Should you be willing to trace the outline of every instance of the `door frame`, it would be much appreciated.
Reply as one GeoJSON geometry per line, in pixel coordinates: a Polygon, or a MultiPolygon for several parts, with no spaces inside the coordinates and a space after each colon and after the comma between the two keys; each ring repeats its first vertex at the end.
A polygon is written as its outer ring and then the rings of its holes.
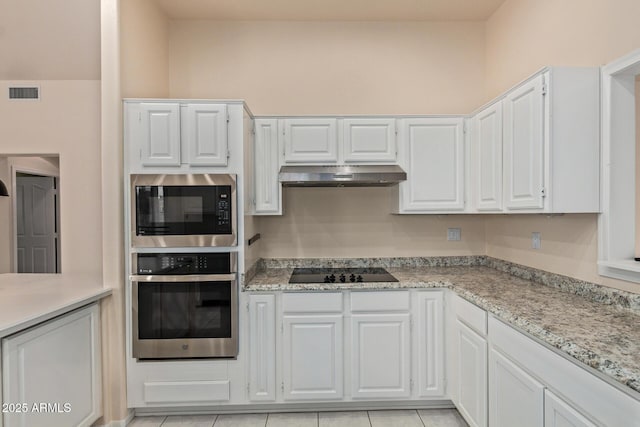
{"type": "Polygon", "coordinates": [[[56,214],[56,260],[56,272],[61,274],[61,244],[60,221],[60,195],[59,191],[60,183],[60,179],[59,174],[53,174],[49,171],[45,171],[35,168],[26,167],[18,165],[11,165],[11,184],[12,204],[11,227],[12,231],[11,236],[11,254],[10,252],[11,273],[18,273],[17,258],[17,202],[16,191],[17,173],[23,173],[46,177],[53,177],[55,180],[55,186],[56,204],[55,208],[56,214]]]}

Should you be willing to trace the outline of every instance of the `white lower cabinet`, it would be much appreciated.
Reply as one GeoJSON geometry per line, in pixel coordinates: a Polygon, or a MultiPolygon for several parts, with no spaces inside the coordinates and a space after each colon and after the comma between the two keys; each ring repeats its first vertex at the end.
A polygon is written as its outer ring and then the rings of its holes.
{"type": "Polygon", "coordinates": [[[479,335],[457,319],[456,331],[457,337],[456,344],[459,352],[457,369],[458,387],[458,409],[471,427],[487,427],[487,340],[479,335]]]}
{"type": "Polygon", "coordinates": [[[100,317],[98,304],[94,304],[2,340],[2,370],[3,404],[10,405],[22,404],[23,411],[8,411],[3,414],[5,427],[20,427],[43,426],[52,427],[89,426],[102,415],[101,400],[102,400],[101,377],[100,317]]]}
{"type": "Polygon", "coordinates": [[[418,397],[436,397],[445,395],[444,376],[444,337],[445,331],[443,320],[444,293],[440,291],[425,291],[416,293],[417,311],[416,325],[415,332],[418,336],[413,338],[413,342],[417,344],[418,350],[416,361],[417,367],[414,373],[417,375],[418,397]]]}
{"type": "Polygon", "coordinates": [[[411,379],[410,362],[410,314],[353,314],[351,322],[352,341],[351,348],[351,362],[352,376],[351,395],[355,398],[394,398],[409,397],[411,393],[410,384],[411,379]]]}
{"type": "Polygon", "coordinates": [[[249,387],[249,401],[276,401],[276,349],[275,302],[275,295],[265,294],[249,295],[249,387]]]}
{"type": "Polygon", "coordinates": [[[492,347],[489,358],[489,422],[492,427],[544,427],[544,386],[492,347]]]}
{"type": "Polygon", "coordinates": [[[326,400],[343,399],[343,334],[343,320],[341,315],[284,315],[283,320],[283,351],[282,355],[283,377],[283,391],[285,400],[326,400]]]}
{"type": "Polygon", "coordinates": [[[544,423],[545,427],[595,427],[597,426],[588,420],[568,404],[549,390],[545,390],[545,406],[544,423]]]}

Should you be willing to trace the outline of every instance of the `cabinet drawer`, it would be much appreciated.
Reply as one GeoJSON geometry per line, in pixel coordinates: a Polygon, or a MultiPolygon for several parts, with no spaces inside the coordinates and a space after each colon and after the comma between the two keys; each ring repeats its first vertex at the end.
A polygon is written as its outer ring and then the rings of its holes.
{"type": "Polygon", "coordinates": [[[195,381],[173,382],[144,382],[144,398],[146,403],[161,403],[216,402],[229,400],[229,380],[223,381],[195,381]]]}
{"type": "Polygon", "coordinates": [[[343,305],[342,300],[342,293],[287,293],[283,294],[283,311],[286,313],[298,312],[311,313],[342,312],[343,305]]]}
{"type": "Polygon", "coordinates": [[[355,312],[370,311],[408,311],[410,307],[409,291],[383,291],[381,292],[353,292],[351,295],[351,311],[355,312]]]}
{"type": "Polygon", "coordinates": [[[456,295],[454,307],[457,318],[475,331],[483,336],[487,336],[487,312],[473,304],[456,295]]]}

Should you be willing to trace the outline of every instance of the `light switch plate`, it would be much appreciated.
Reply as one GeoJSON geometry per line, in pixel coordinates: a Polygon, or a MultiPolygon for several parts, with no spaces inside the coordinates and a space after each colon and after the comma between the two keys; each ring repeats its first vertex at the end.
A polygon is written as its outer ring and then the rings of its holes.
{"type": "Polygon", "coordinates": [[[539,232],[532,232],[532,248],[535,249],[540,249],[541,245],[541,233],[539,232]]]}
{"type": "Polygon", "coordinates": [[[461,228],[448,228],[447,231],[447,240],[450,241],[460,241],[461,239],[461,228]]]}

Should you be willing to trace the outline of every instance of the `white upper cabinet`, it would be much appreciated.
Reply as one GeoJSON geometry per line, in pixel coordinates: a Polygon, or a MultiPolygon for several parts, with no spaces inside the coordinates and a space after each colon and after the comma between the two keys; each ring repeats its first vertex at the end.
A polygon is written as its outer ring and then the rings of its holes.
{"type": "Polygon", "coordinates": [[[255,209],[255,214],[269,215],[282,214],[281,204],[282,194],[282,187],[278,180],[279,168],[278,133],[278,119],[255,119],[254,162],[255,177],[254,187],[255,209]]]}
{"type": "Polygon", "coordinates": [[[143,166],[180,166],[180,111],[179,104],[175,103],[141,103],[138,118],[138,123],[140,132],[137,137],[140,145],[140,161],[143,166]]]}
{"type": "Polygon", "coordinates": [[[472,190],[476,209],[480,211],[498,211],[502,209],[502,197],[503,177],[502,173],[503,139],[503,121],[502,100],[477,113],[471,121],[470,143],[471,157],[472,190]]]}
{"type": "Polygon", "coordinates": [[[454,211],[461,211],[465,208],[464,191],[464,151],[463,118],[459,117],[450,118],[421,118],[403,119],[400,129],[399,141],[401,164],[408,174],[407,181],[400,184],[400,206],[399,213],[430,213],[454,211]]]}
{"type": "Polygon", "coordinates": [[[546,213],[579,213],[599,211],[599,179],[600,133],[599,98],[600,88],[598,68],[552,67],[543,70],[508,92],[498,100],[472,117],[468,142],[471,150],[471,197],[474,206],[469,212],[546,213]]]}
{"type": "Polygon", "coordinates": [[[343,157],[345,163],[371,162],[372,163],[394,163],[396,160],[396,120],[393,118],[345,118],[342,122],[343,128],[342,137],[343,157]]]}
{"type": "Polygon", "coordinates": [[[544,151],[543,128],[543,92],[544,76],[540,75],[507,94],[504,100],[504,160],[505,182],[505,206],[507,210],[528,209],[542,209],[545,192],[543,176],[543,159],[544,151]]]}
{"type": "Polygon", "coordinates": [[[184,110],[186,126],[184,126],[184,141],[187,147],[187,163],[193,166],[226,166],[228,157],[227,134],[227,109],[225,104],[187,104],[184,110]]]}
{"type": "Polygon", "coordinates": [[[335,163],[338,159],[337,136],[337,120],[334,118],[292,118],[283,120],[282,124],[283,128],[282,130],[284,149],[284,163],[335,163]]]}
{"type": "Polygon", "coordinates": [[[151,171],[161,173],[164,169],[168,172],[179,171],[187,173],[190,168],[228,168],[229,152],[229,125],[230,109],[234,106],[221,103],[192,101],[152,100],[126,100],[124,104],[125,130],[125,147],[127,151],[127,168],[130,173],[146,173],[151,171]]]}

